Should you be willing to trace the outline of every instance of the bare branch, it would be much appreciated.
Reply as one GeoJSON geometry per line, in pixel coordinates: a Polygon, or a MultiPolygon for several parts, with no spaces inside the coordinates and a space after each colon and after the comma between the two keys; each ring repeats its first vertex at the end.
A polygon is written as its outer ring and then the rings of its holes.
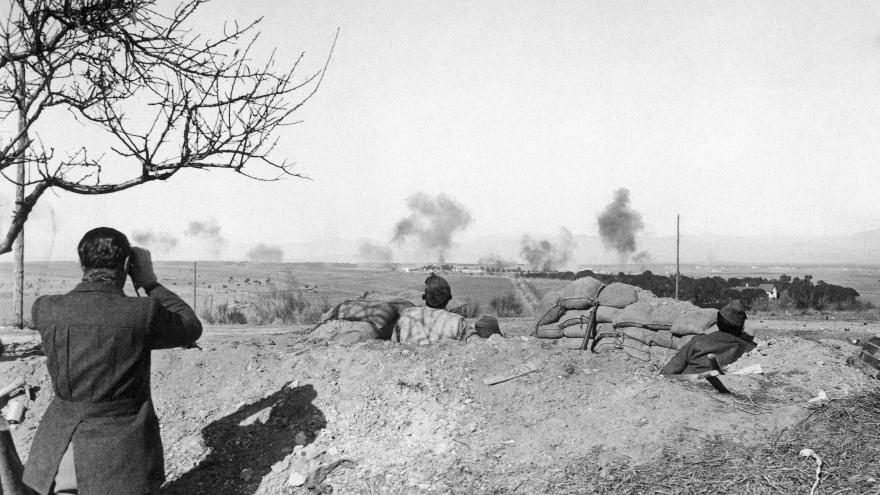
{"type": "Polygon", "coordinates": [[[295,123],[291,116],[316,94],[327,72],[339,33],[338,29],[322,68],[302,78],[295,75],[304,57],[301,53],[286,71],[276,71],[274,51],[263,64],[252,63],[260,18],[251,22],[226,24],[217,38],[209,39],[189,27],[208,0],[181,0],[171,11],[162,9],[156,0],[11,0],[7,17],[0,25],[0,123],[11,116],[22,116],[22,128],[7,142],[0,143],[0,176],[6,177],[5,169],[25,162],[37,175],[26,186],[31,189],[0,246],[0,254],[6,252],[43,192],[52,188],[79,194],[109,194],[152,181],[169,179],[182,170],[229,170],[254,180],[275,180],[284,176],[307,178],[292,171],[293,163],[272,157],[278,145],[278,128],[295,123]],[[59,156],[37,144],[39,124],[50,108],[64,108],[74,121],[108,137],[115,143],[94,159],[83,148],[59,156]],[[104,168],[126,171],[124,180],[105,181],[104,168]],[[22,87],[17,69],[23,63],[27,77],[22,87]]]}

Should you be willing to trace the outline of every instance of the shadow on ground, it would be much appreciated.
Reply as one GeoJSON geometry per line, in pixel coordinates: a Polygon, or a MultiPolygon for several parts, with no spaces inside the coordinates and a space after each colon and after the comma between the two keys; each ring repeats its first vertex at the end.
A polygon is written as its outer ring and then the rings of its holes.
{"type": "Polygon", "coordinates": [[[306,444],[312,443],[319,431],[326,426],[325,416],[312,402],[318,395],[311,384],[291,388],[285,385],[278,391],[251,404],[243,406],[233,413],[209,424],[202,431],[205,444],[210,451],[209,455],[197,466],[163,486],[159,493],[164,495],[179,494],[230,494],[241,495],[255,493],[264,477],[270,472],[273,465],[288,455],[296,444],[294,440],[298,432],[304,432],[306,444]],[[259,413],[258,419],[252,422],[245,420],[259,413]],[[245,469],[251,470],[243,475],[245,469]]]}

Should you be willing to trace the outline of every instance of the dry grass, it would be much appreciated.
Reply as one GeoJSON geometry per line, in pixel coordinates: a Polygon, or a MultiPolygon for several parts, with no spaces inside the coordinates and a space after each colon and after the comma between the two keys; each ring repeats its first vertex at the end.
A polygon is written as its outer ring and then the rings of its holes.
{"type": "MultiPolygon", "coordinates": [[[[602,465],[599,461],[602,452],[596,452],[593,457],[568,466],[562,479],[548,487],[552,493],[568,494],[583,493],[646,494],[710,494],[723,493],[756,494],[809,493],[815,480],[816,464],[815,459],[798,455],[803,448],[813,449],[823,460],[822,473],[816,494],[853,494],[880,493],[880,404],[880,387],[859,395],[835,400],[813,409],[806,419],[782,433],[770,444],[758,447],[725,441],[708,440],[685,447],[686,451],[666,450],[656,461],[634,466],[626,458],[602,465]]],[[[679,445],[688,445],[686,438],[679,445]]]]}

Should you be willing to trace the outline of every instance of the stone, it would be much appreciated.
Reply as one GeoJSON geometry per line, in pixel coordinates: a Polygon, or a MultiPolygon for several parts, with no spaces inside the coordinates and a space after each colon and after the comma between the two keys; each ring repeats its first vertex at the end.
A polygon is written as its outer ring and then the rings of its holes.
{"type": "Polygon", "coordinates": [[[302,473],[296,471],[292,471],[287,480],[287,485],[294,487],[298,487],[304,485],[308,477],[302,473]]]}
{"type": "Polygon", "coordinates": [[[305,445],[307,442],[307,437],[305,433],[301,431],[295,435],[294,440],[297,445],[305,445]]]}

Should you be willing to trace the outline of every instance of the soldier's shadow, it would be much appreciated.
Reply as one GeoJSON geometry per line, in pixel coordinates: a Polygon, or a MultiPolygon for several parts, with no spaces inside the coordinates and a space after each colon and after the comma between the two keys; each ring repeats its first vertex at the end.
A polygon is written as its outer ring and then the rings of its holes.
{"type": "Polygon", "coordinates": [[[278,391],[251,404],[243,406],[233,413],[207,425],[202,432],[205,443],[210,450],[209,455],[195,467],[162,487],[159,493],[164,495],[179,494],[251,494],[256,492],[262,479],[271,471],[271,466],[286,457],[294,446],[297,433],[302,432],[305,436],[305,444],[312,443],[319,431],[326,426],[326,417],[312,402],[318,395],[311,384],[290,388],[288,383],[278,391]],[[245,469],[251,470],[243,475],[245,469]]]}

